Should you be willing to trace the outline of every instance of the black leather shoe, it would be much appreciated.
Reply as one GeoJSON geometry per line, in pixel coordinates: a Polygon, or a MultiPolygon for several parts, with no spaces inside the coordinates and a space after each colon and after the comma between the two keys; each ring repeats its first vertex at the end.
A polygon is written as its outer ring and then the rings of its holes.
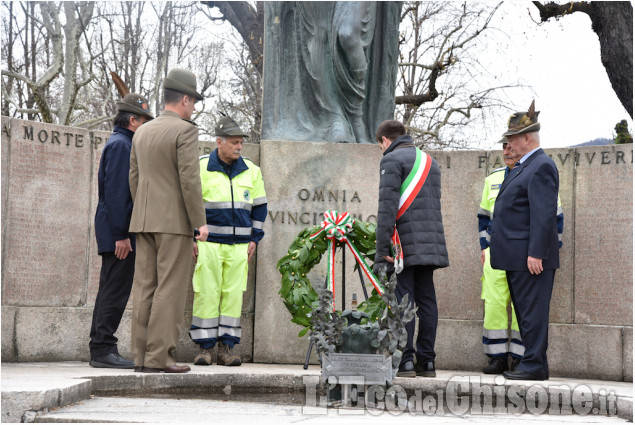
{"type": "Polygon", "coordinates": [[[416,374],[413,361],[409,360],[411,361],[406,361],[405,363],[401,364],[396,375],[398,377],[416,377],[416,374]]]}
{"type": "Polygon", "coordinates": [[[416,376],[429,377],[436,377],[435,365],[433,361],[426,361],[420,362],[418,361],[415,367],[416,376]]]}
{"type": "Polygon", "coordinates": [[[92,367],[101,368],[111,368],[130,369],[134,369],[134,362],[133,362],[122,357],[117,353],[109,353],[109,354],[92,358],[89,363],[92,367]]]}
{"type": "Polygon", "coordinates": [[[521,359],[519,358],[512,358],[511,366],[510,370],[513,371],[515,371],[520,363],[521,359]]]}
{"type": "Polygon", "coordinates": [[[488,365],[483,368],[483,373],[488,374],[500,374],[508,370],[507,358],[493,357],[489,359],[488,365]]]}
{"type": "Polygon", "coordinates": [[[525,371],[518,369],[514,371],[509,371],[503,372],[503,376],[507,379],[512,380],[527,380],[540,381],[544,381],[545,379],[525,371]]]}

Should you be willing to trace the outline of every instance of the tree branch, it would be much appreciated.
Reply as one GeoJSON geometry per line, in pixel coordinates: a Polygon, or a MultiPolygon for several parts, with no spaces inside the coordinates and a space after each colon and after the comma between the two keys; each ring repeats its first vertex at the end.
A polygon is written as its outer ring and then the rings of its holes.
{"type": "Polygon", "coordinates": [[[563,16],[576,12],[583,12],[589,14],[589,2],[571,2],[560,5],[554,2],[544,3],[544,4],[538,1],[533,1],[533,3],[539,11],[542,22],[545,22],[554,17],[558,19],[563,16]]]}

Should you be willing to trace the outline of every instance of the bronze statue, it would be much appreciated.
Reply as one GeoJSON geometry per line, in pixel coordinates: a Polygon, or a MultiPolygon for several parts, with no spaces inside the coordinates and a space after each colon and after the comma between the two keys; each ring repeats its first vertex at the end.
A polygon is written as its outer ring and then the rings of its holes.
{"type": "Polygon", "coordinates": [[[278,2],[265,2],[265,55],[262,139],[281,140],[346,142],[372,143],[375,129],[382,120],[393,118],[398,52],[398,29],[401,6],[399,2],[278,2]]]}

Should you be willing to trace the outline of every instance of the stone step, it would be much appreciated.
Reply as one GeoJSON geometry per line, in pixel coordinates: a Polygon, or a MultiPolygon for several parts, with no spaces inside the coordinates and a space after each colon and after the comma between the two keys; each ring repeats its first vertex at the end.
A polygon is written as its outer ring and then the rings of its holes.
{"type": "Polygon", "coordinates": [[[380,410],[343,408],[315,409],[278,399],[270,401],[249,401],[174,397],[166,398],[116,397],[103,397],[97,396],[88,400],[78,402],[66,407],[53,410],[38,416],[34,421],[40,423],[87,423],[108,422],[123,423],[138,422],[161,423],[197,423],[203,420],[207,422],[240,424],[245,423],[275,423],[280,424],[301,422],[310,424],[315,423],[344,424],[358,423],[369,424],[379,424],[394,423],[397,419],[400,424],[419,424],[426,420],[436,423],[482,423],[507,424],[513,421],[541,422],[576,423],[613,424],[626,423],[627,421],[616,416],[586,415],[545,415],[498,413],[494,414],[476,413],[455,414],[446,410],[442,413],[438,412],[428,415],[422,411],[400,410],[380,410]]]}

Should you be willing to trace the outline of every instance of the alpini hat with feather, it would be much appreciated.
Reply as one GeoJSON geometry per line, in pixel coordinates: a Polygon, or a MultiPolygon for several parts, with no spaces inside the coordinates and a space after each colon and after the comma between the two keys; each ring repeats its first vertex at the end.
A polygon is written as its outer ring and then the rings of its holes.
{"type": "Polygon", "coordinates": [[[124,96],[122,100],[116,102],[118,112],[124,111],[129,112],[147,117],[150,120],[154,119],[154,117],[150,112],[149,104],[146,98],[136,93],[129,93],[124,96]]]}
{"type": "Polygon", "coordinates": [[[193,96],[199,101],[204,99],[202,95],[197,92],[196,77],[191,71],[180,68],[172,68],[163,81],[163,87],[193,96]]]}
{"type": "Polygon", "coordinates": [[[215,136],[220,137],[234,136],[238,136],[249,137],[249,134],[245,133],[239,126],[231,117],[227,116],[223,116],[218,122],[215,128],[215,136]]]}
{"type": "Polygon", "coordinates": [[[511,115],[508,121],[508,130],[503,135],[503,137],[527,133],[532,132],[536,132],[540,130],[540,124],[538,120],[539,111],[535,111],[535,100],[533,100],[527,112],[517,112],[511,115]]]}

